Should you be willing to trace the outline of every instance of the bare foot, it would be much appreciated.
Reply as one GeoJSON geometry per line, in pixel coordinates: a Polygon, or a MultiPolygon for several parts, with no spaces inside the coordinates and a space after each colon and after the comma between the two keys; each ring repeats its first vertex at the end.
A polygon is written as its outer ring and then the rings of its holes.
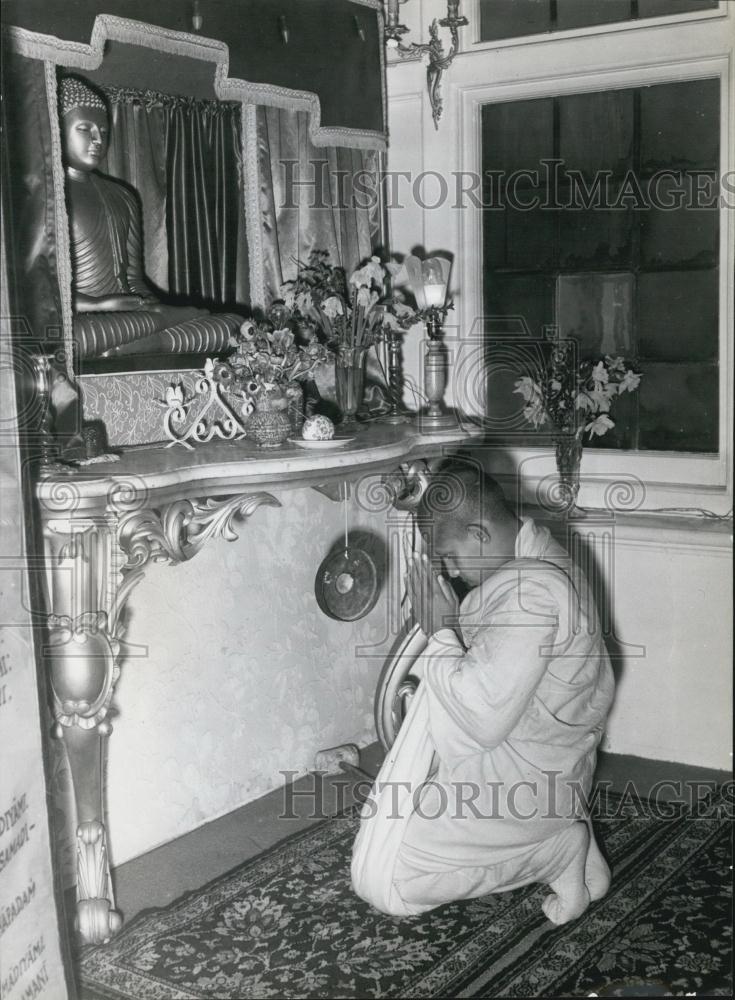
{"type": "Polygon", "coordinates": [[[589,828],[589,844],[584,872],[584,880],[591,900],[595,901],[604,897],[608,891],[611,879],[610,869],[598,846],[593,832],[589,828]]]}
{"type": "Polygon", "coordinates": [[[569,846],[572,858],[568,865],[555,880],[549,883],[552,893],[543,900],[542,907],[543,911],[549,920],[558,925],[577,919],[588,907],[590,900],[590,894],[585,883],[585,867],[590,837],[586,823],[576,822],[570,832],[571,842],[569,846]]]}

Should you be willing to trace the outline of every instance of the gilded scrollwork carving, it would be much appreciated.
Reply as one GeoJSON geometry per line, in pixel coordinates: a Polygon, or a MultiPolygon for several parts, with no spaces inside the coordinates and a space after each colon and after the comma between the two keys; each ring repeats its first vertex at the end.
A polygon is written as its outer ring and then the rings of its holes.
{"type": "Polygon", "coordinates": [[[77,829],[77,845],[78,899],[75,926],[85,943],[96,944],[107,942],[122,926],[122,915],[113,908],[105,827],[100,821],[82,822],[77,829]]]}
{"type": "Polygon", "coordinates": [[[79,824],[77,828],[77,929],[84,944],[104,943],[121,927],[122,917],[115,910],[109,868],[100,767],[111,728],[108,716],[124,650],[122,610],[150,561],[182,562],[191,558],[212,538],[237,539],[236,520],[249,517],[261,505],[281,506],[270,493],[251,493],[217,498],[176,500],[156,508],[148,505],[150,497],[145,485],[134,478],[116,480],[110,489],[104,511],[89,515],[80,511],[74,491],[67,491],[49,510],[44,527],[51,608],[45,656],[50,682],[54,721],[53,734],[64,741],[72,775],[79,824]]]}
{"type": "Polygon", "coordinates": [[[142,569],[149,561],[167,561],[175,564],[192,558],[210,538],[220,537],[233,542],[238,536],[232,522],[248,517],[262,505],[280,506],[280,502],[269,493],[239,495],[220,499],[190,500],[186,499],[173,502],[160,509],[148,508],[131,511],[120,519],[118,530],[118,544],[127,557],[124,570],[142,569]]]}
{"type": "Polygon", "coordinates": [[[82,729],[97,729],[100,735],[108,735],[112,727],[104,721],[108,712],[115,684],[120,672],[118,662],[120,642],[108,629],[108,617],[106,611],[83,612],[75,620],[65,615],[51,614],[48,619],[49,635],[48,655],[55,722],[53,733],[57,738],[63,736],[63,727],[78,726],[82,729]]]}

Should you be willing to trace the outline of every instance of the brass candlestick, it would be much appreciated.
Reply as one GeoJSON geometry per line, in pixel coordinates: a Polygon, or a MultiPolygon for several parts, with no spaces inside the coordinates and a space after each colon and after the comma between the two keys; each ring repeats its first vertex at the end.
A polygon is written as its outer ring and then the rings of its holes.
{"type": "Polygon", "coordinates": [[[380,419],[385,423],[397,425],[408,422],[408,418],[401,412],[402,388],[400,351],[401,347],[400,334],[395,330],[391,330],[388,339],[388,377],[390,401],[390,410],[380,419]]]}

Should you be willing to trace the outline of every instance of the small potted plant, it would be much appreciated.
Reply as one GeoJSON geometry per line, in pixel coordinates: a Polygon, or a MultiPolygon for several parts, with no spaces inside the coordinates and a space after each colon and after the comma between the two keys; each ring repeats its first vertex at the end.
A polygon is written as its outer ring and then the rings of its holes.
{"type": "Polygon", "coordinates": [[[523,417],[536,428],[548,426],[552,433],[557,467],[565,501],[569,510],[575,509],[580,486],[580,468],[583,449],[583,435],[587,433],[590,439],[606,434],[615,424],[609,413],[619,395],[637,390],[642,377],[621,357],[605,356],[599,359],[578,361],[574,341],[564,342],[557,339],[552,346],[551,361],[538,380],[525,375],[516,381],[514,391],[522,396],[525,402],[523,417]]]}
{"type": "MultiPolygon", "coordinates": [[[[227,392],[246,396],[252,403],[253,411],[248,421],[247,430],[258,446],[263,448],[280,446],[292,433],[292,423],[289,417],[289,392],[328,359],[327,350],[313,337],[299,346],[292,330],[287,326],[274,327],[272,323],[246,320],[231,341],[232,351],[214,366],[213,377],[223,385],[227,392]]],[[[285,323],[286,314],[279,312],[276,318],[285,323]]]]}

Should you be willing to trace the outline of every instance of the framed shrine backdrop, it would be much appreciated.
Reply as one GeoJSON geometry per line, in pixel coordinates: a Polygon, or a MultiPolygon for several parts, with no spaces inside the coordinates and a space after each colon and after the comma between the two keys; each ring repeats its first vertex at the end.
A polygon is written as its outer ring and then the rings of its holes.
{"type": "MultiPolygon", "coordinates": [[[[384,69],[379,0],[287,0],[276,14],[265,0],[242,4],[234,0],[201,2],[202,32],[193,34],[188,6],[168,0],[155,6],[156,24],[146,21],[151,6],[137,0],[103,4],[84,0],[62,15],[57,7],[41,2],[3,3],[4,84],[8,122],[8,176],[14,256],[13,312],[24,319],[24,340],[54,354],[72,389],[81,388],[85,418],[103,418],[112,446],[156,440],[150,421],[161,422],[155,402],[171,379],[171,368],[200,367],[200,358],[96,358],[81,367],[75,342],[68,212],[58,115],[58,82],[67,72],[83,78],[105,93],[110,111],[110,149],[99,171],[134,188],[142,209],[145,274],[164,303],[244,316],[269,305],[312,248],[327,249],[335,262],[351,270],[381,241],[378,199],[380,154],[386,145],[384,69]]],[[[69,441],[79,425],[79,407],[65,401],[55,407],[60,438],[69,441]]]]}

